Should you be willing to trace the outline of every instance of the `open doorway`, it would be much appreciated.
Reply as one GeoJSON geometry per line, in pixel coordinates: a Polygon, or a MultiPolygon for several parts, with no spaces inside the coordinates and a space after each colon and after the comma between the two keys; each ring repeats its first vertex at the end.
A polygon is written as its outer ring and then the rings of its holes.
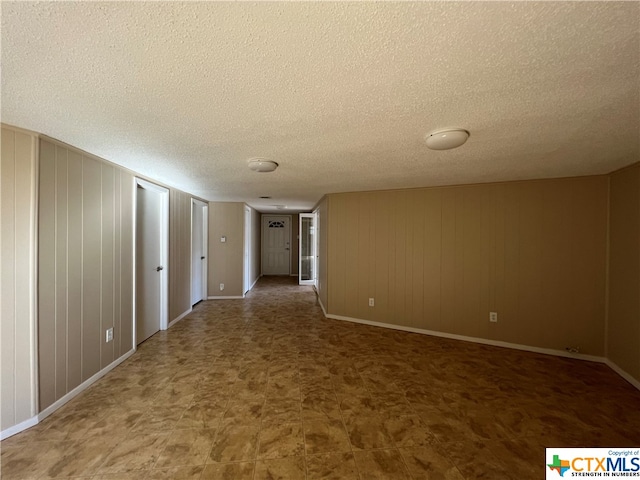
{"type": "Polygon", "coordinates": [[[252,244],[251,240],[252,236],[251,219],[251,208],[245,205],[244,216],[244,253],[243,276],[243,296],[251,289],[251,265],[252,261],[251,254],[251,248],[252,244]]]}
{"type": "Polygon", "coordinates": [[[191,237],[192,241],[191,256],[191,306],[207,298],[207,264],[208,224],[208,204],[192,198],[192,228],[191,237]]]}
{"type": "Polygon", "coordinates": [[[317,233],[316,229],[317,217],[315,213],[300,213],[299,218],[299,274],[298,276],[300,285],[316,285],[317,271],[317,233]]]}
{"type": "Polygon", "coordinates": [[[136,273],[135,292],[135,325],[136,345],[138,345],[160,330],[167,330],[168,318],[168,228],[169,190],[141,179],[136,179],[136,225],[135,236],[136,240],[135,269],[136,273]]]}

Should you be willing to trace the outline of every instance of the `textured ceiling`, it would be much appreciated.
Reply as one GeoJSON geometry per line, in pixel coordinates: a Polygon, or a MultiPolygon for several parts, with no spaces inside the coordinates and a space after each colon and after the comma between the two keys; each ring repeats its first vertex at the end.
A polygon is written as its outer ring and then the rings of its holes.
{"type": "Polygon", "coordinates": [[[568,176],[606,173],[640,160],[640,2],[287,2],[283,3],[159,2],[12,2],[1,1],[2,121],[49,135],[175,187],[213,201],[244,201],[265,212],[275,203],[296,210],[310,209],[325,193],[568,176]],[[422,140],[431,129],[458,125],[472,132],[469,141],[457,150],[431,151],[422,140]],[[247,159],[258,156],[276,160],[281,167],[271,175],[250,172],[247,159]]]}

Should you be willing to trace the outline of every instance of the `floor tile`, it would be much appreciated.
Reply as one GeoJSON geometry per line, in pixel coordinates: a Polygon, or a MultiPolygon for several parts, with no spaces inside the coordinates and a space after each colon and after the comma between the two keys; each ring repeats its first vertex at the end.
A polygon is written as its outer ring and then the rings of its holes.
{"type": "Polygon", "coordinates": [[[255,460],[258,440],[259,427],[231,426],[221,427],[218,431],[207,461],[209,463],[214,462],[223,463],[255,460]]]}
{"type": "Polygon", "coordinates": [[[429,445],[437,442],[435,435],[427,428],[418,415],[401,416],[388,418],[385,422],[386,428],[392,438],[395,445],[399,447],[409,447],[429,445]]]}
{"type": "Polygon", "coordinates": [[[354,449],[367,450],[372,449],[393,447],[395,445],[391,435],[388,430],[384,419],[380,417],[350,417],[345,420],[345,424],[351,445],[354,449]]]}
{"type": "Polygon", "coordinates": [[[57,460],[46,472],[46,476],[50,478],[65,477],[77,477],[95,474],[111,452],[116,446],[120,439],[116,437],[112,437],[105,435],[90,437],[70,446],[67,453],[60,456],[57,460]]]}
{"type": "Polygon", "coordinates": [[[410,476],[398,449],[385,449],[383,450],[355,451],[354,455],[357,467],[360,474],[361,478],[369,480],[394,480],[399,479],[406,480],[410,479],[410,476]]]}
{"type": "Polygon", "coordinates": [[[297,423],[301,421],[300,410],[300,398],[275,397],[266,399],[263,410],[262,421],[264,425],[274,425],[288,423],[297,423]]]}
{"type": "Polygon", "coordinates": [[[135,354],[39,424],[0,443],[2,479],[91,478],[95,480],[140,480],[155,478],[248,479],[256,477],[361,479],[396,478],[510,479],[543,478],[545,446],[629,447],[640,445],[640,392],[605,365],[325,319],[313,290],[287,277],[263,277],[244,299],[200,302],[185,319],[141,344],[135,354]]]}
{"type": "Polygon", "coordinates": [[[143,410],[131,410],[124,408],[123,411],[116,411],[109,414],[94,424],[85,433],[86,437],[106,435],[113,437],[123,437],[140,421],[144,414],[143,410]]]}
{"type": "Polygon", "coordinates": [[[168,440],[169,434],[165,433],[140,433],[131,435],[118,444],[110,453],[97,473],[112,473],[127,472],[139,470],[147,470],[153,467],[168,440]]]}
{"type": "Polygon", "coordinates": [[[331,419],[336,420],[340,420],[342,416],[338,401],[333,391],[327,392],[320,392],[316,391],[303,396],[301,404],[301,415],[303,420],[311,420],[316,419],[323,420],[327,420],[331,419]]]}
{"type": "Polygon", "coordinates": [[[59,462],[71,449],[74,444],[73,442],[39,442],[29,445],[16,447],[2,448],[1,455],[1,471],[3,480],[8,479],[38,479],[46,475],[52,466],[59,462]]]}
{"type": "Polygon", "coordinates": [[[255,462],[243,462],[239,463],[213,464],[207,464],[205,467],[200,480],[253,480],[255,467],[255,462]]]}
{"type": "Polygon", "coordinates": [[[359,480],[359,476],[353,455],[351,452],[345,453],[334,453],[306,456],[307,466],[307,480],[359,480]]]}
{"type": "Polygon", "coordinates": [[[91,480],[139,480],[143,479],[147,476],[150,471],[136,471],[132,472],[122,472],[111,474],[98,474],[92,477],[91,476],[91,480]]]}
{"type": "MultiPolygon", "coordinates": [[[[417,480],[430,480],[434,479],[447,480],[466,480],[449,459],[442,454],[436,447],[427,445],[418,447],[404,447],[399,449],[410,474],[412,479],[417,480]]],[[[521,479],[532,478],[538,478],[525,476],[521,479]]]]}
{"type": "Polygon", "coordinates": [[[228,404],[222,419],[242,417],[245,418],[259,420],[262,416],[264,401],[257,400],[249,401],[242,399],[233,399],[228,404]]]}
{"type": "Polygon", "coordinates": [[[150,470],[143,480],[162,480],[166,479],[169,480],[200,480],[205,465],[199,465],[197,466],[188,466],[176,467],[165,469],[163,468],[150,470]]]}
{"type": "Polygon", "coordinates": [[[254,476],[254,480],[287,480],[298,479],[302,480],[306,478],[305,460],[303,456],[298,457],[290,457],[277,459],[263,460],[257,461],[254,476]]]}
{"type": "Polygon", "coordinates": [[[344,396],[340,394],[337,395],[338,399],[340,402],[340,408],[344,416],[362,417],[365,416],[374,416],[385,413],[383,405],[369,393],[365,395],[359,396],[348,395],[344,396]]]}
{"type": "Polygon", "coordinates": [[[226,409],[227,402],[212,402],[200,401],[192,404],[183,411],[181,416],[175,424],[173,428],[180,429],[203,428],[209,429],[218,427],[226,409]]]}
{"type": "MultiPolygon", "coordinates": [[[[494,479],[499,478],[507,480],[521,480],[517,472],[512,470],[510,463],[503,458],[498,458],[495,455],[484,442],[474,441],[459,441],[441,444],[438,446],[440,449],[458,469],[464,478],[483,479],[494,479]]],[[[544,458],[542,451],[540,459],[544,458]]]]}
{"type": "Polygon", "coordinates": [[[170,435],[163,450],[153,468],[165,468],[183,466],[203,465],[206,461],[207,457],[211,450],[216,434],[216,429],[185,429],[181,430],[174,430],[170,435]]]}
{"type": "Polygon", "coordinates": [[[136,433],[147,432],[154,432],[163,433],[169,431],[174,428],[182,416],[188,405],[177,405],[163,406],[153,405],[142,415],[133,427],[132,431],[136,433]]]}
{"type": "Polygon", "coordinates": [[[263,427],[259,435],[259,446],[257,458],[260,460],[304,455],[305,448],[302,424],[287,424],[263,427]]]}
{"type": "Polygon", "coordinates": [[[342,422],[337,420],[312,420],[303,422],[305,442],[306,454],[311,455],[320,453],[339,452],[347,452],[351,450],[348,435],[342,422]]]}

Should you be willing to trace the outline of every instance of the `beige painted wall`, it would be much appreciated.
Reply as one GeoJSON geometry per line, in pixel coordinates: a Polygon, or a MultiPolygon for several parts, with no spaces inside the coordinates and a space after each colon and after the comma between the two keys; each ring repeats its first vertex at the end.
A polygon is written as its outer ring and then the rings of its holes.
{"type": "Polygon", "coordinates": [[[0,431],[5,430],[28,420],[36,414],[35,368],[36,356],[32,340],[35,335],[35,274],[37,135],[2,125],[1,138],[0,181],[0,217],[1,221],[0,238],[0,355],[1,368],[0,399],[0,431]]]}
{"type": "Polygon", "coordinates": [[[607,346],[609,359],[640,382],[640,163],[633,166],[614,173],[610,175],[610,224],[609,302],[607,330],[607,346]]]}
{"type": "Polygon", "coordinates": [[[563,350],[568,346],[578,346],[583,354],[604,355],[604,336],[608,180],[606,176],[577,178],[396,191],[334,194],[328,196],[328,237],[327,241],[328,309],[330,314],[429,330],[538,347],[563,350]],[[498,311],[498,323],[489,323],[489,311],[498,311]],[[369,297],[375,298],[375,308],[368,307],[369,297]]]}
{"type": "Polygon", "coordinates": [[[209,202],[209,208],[208,291],[209,297],[239,297],[243,296],[244,226],[244,203],[234,202],[209,202]],[[226,286],[222,292],[219,287],[222,282],[226,286]],[[220,240],[223,236],[227,238],[223,244],[220,240]]]}
{"type": "Polygon", "coordinates": [[[169,277],[169,323],[190,310],[191,306],[191,224],[191,195],[175,189],[170,189],[169,198],[169,277]]]}
{"type": "Polygon", "coordinates": [[[48,139],[41,139],[40,148],[39,221],[39,294],[39,329],[38,333],[40,410],[44,409],[132,349],[133,313],[133,175],[86,153],[48,139]],[[105,331],[113,326],[114,340],[106,344],[105,331]]]}

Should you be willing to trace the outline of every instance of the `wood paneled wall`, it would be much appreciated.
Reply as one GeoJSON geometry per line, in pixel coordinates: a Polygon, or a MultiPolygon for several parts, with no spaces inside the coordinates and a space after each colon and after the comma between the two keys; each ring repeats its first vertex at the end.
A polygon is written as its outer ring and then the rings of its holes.
{"type": "Polygon", "coordinates": [[[640,382],[640,163],[612,174],[610,180],[610,221],[609,303],[607,329],[608,349],[607,354],[610,360],[640,382]]]}
{"type": "Polygon", "coordinates": [[[40,410],[44,409],[132,349],[133,313],[133,174],[85,153],[47,139],[41,139],[40,148],[38,300],[39,308],[39,328],[38,333],[40,410]],[[113,326],[114,341],[106,343],[105,331],[113,326]]]}
{"type": "Polygon", "coordinates": [[[35,317],[35,271],[36,209],[37,135],[7,127],[2,125],[0,175],[1,186],[0,195],[0,216],[1,220],[0,241],[0,360],[1,364],[0,403],[0,431],[4,430],[31,419],[36,413],[34,376],[36,359],[33,338],[36,326],[35,317]]]}
{"type": "Polygon", "coordinates": [[[169,275],[169,323],[191,309],[191,198],[190,194],[174,189],[170,189],[169,198],[169,275]]]}
{"type": "Polygon", "coordinates": [[[604,338],[608,180],[606,176],[589,177],[467,186],[376,192],[333,194],[328,196],[328,225],[324,227],[321,214],[321,236],[327,234],[328,313],[336,315],[422,329],[538,347],[563,350],[568,346],[580,348],[581,353],[602,356],[604,352],[604,338]],[[498,312],[498,323],[489,323],[489,311],[498,312]],[[375,298],[375,307],[368,307],[368,298],[375,298]]]}
{"type": "Polygon", "coordinates": [[[234,202],[209,202],[209,238],[208,253],[209,257],[208,270],[208,291],[209,297],[239,297],[243,296],[244,228],[244,203],[234,202]],[[225,289],[221,292],[220,287],[221,282],[225,284],[225,289]],[[226,236],[226,242],[222,243],[219,238],[226,236]]]}

